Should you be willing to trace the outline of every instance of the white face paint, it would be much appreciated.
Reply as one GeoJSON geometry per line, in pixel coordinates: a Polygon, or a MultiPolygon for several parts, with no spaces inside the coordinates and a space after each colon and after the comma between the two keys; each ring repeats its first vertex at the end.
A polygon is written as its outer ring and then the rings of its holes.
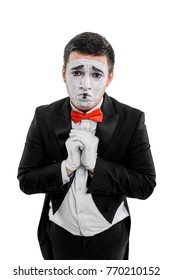
{"type": "Polygon", "coordinates": [[[89,59],[81,58],[79,59],[73,59],[67,64],[66,73],[65,72],[67,90],[71,100],[75,107],[81,110],[89,110],[95,106],[99,103],[104,93],[107,86],[108,76],[108,67],[107,63],[103,63],[99,61],[94,59],[89,59]]]}

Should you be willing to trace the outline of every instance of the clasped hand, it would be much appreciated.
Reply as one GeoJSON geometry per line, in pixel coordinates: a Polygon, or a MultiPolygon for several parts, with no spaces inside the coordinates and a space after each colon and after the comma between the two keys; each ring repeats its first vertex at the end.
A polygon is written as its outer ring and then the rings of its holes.
{"type": "Polygon", "coordinates": [[[66,142],[66,145],[68,156],[65,164],[68,169],[72,171],[76,170],[81,164],[88,170],[94,171],[93,170],[94,168],[96,163],[97,155],[97,150],[99,141],[98,137],[97,137],[90,132],[86,130],[78,129],[72,129],[70,132],[69,137],[66,142]]]}

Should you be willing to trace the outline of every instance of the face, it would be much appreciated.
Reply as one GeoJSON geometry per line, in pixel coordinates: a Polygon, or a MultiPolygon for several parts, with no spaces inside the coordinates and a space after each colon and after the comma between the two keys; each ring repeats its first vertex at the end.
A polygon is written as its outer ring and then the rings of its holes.
{"type": "Polygon", "coordinates": [[[108,70],[109,70],[108,66],[107,57],[105,56],[94,56],[81,54],[77,52],[72,52],[69,57],[68,64],[67,62],[66,72],[63,67],[63,78],[66,84],[67,90],[72,103],[78,109],[83,111],[87,111],[91,109],[97,105],[100,101],[104,93],[106,88],[110,83],[113,77],[113,73],[109,74],[108,70]]]}

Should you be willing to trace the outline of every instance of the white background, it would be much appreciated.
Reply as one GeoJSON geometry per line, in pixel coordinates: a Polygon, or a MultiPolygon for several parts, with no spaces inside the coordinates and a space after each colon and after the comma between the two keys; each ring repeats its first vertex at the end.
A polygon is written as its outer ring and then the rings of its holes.
{"type": "MultiPolygon", "coordinates": [[[[36,234],[44,197],[42,194],[27,196],[20,191],[17,179],[17,170],[25,142],[27,132],[37,106],[50,103],[67,95],[61,75],[63,51],[66,44],[76,34],[86,31],[96,32],[102,34],[111,42],[116,54],[115,77],[107,92],[110,95],[122,102],[145,111],[146,123],[157,174],[157,186],[152,196],[147,200],[128,199],[132,218],[132,226],[130,242],[130,260],[125,265],[160,266],[162,270],[162,279],[170,275],[170,270],[173,246],[172,237],[172,205],[173,185],[172,178],[173,168],[172,161],[173,153],[172,112],[173,76],[173,45],[172,30],[173,22],[171,0],[125,0],[113,1],[89,0],[85,1],[31,0],[0,1],[0,94],[0,126],[1,134],[0,138],[1,188],[0,219],[1,219],[0,238],[1,245],[0,254],[3,259],[4,275],[9,274],[12,280],[12,269],[25,263],[25,267],[39,265],[45,266],[40,252],[36,234]]],[[[109,266],[109,261],[104,263],[109,266]]]]}

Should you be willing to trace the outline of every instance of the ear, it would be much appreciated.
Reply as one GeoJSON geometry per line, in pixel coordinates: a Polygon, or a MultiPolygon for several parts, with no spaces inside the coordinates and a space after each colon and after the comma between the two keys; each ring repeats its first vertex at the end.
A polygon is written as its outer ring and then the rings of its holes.
{"type": "Polygon", "coordinates": [[[106,86],[108,87],[113,79],[114,75],[114,74],[113,70],[109,75],[108,77],[106,86]]]}
{"type": "Polygon", "coordinates": [[[62,68],[62,76],[65,83],[66,83],[66,74],[65,76],[66,73],[64,65],[62,68]]]}

